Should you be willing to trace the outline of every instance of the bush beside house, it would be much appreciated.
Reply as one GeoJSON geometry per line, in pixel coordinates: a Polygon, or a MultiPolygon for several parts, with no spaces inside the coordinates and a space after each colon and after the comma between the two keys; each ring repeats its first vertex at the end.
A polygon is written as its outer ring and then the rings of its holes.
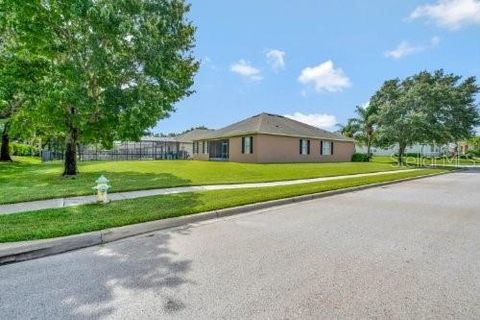
{"type": "Polygon", "coordinates": [[[356,153],[352,155],[352,162],[369,162],[371,158],[371,156],[367,154],[361,153],[356,153]]]}

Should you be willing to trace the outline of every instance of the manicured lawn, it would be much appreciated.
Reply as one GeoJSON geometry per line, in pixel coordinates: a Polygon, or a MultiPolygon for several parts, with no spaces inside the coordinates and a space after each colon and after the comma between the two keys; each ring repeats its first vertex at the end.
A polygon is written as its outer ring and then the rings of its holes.
{"type": "Polygon", "coordinates": [[[79,166],[80,174],[74,179],[67,179],[62,177],[62,163],[44,163],[26,158],[19,158],[15,163],[0,163],[0,203],[10,203],[59,197],[91,194],[94,181],[102,174],[110,179],[112,187],[111,192],[192,185],[274,181],[355,174],[394,170],[400,169],[389,163],[329,163],[321,164],[317,163],[295,164],[246,164],[227,162],[189,161],[114,161],[81,162],[79,166]]]}
{"type": "Polygon", "coordinates": [[[414,171],[404,172],[360,178],[352,178],[316,183],[310,183],[290,186],[214,191],[188,193],[149,197],[113,202],[107,205],[96,205],[96,204],[26,213],[6,215],[0,216],[0,242],[7,242],[47,238],[63,236],[156,220],[247,204],[314,193],[368,184],[401,179],[446,171],[439,169],[421,169],[414,171]]]}
{"type": "MultiPolygon", "coordinates": [[[[406,164],[410,166],[429,166],[433,164],[440,167],[443,166],[468,165],[480,165],[480,159],[478,158],[464,159],[460,158],[458,159],[454,157],[452,158],[445,157],[434,159],[422,157],[421,158],[417,157],[406,157],[405,160],[406,164]]],[[[397,157],[379,156],[375,156],[372,160],[373,163],[396,164],[397,162],[397,157]]]]}

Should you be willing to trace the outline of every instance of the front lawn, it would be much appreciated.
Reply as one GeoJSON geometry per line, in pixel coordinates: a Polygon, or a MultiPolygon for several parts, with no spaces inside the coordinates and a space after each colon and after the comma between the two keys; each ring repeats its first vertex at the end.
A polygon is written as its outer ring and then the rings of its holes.
{"type": "Polygon", "coordinates": [[[91,194],[94,181],[102,174],[111,180],[112,192],[193,185],[220,184],[275,181],[366,173],[395,170],[400,169],[389,163],[354,163],[350,162],[338,163],[276,164],[247,164],[228,162],[189,161],[174,160],[148,161],[110,161],[80,162],[79,167],[80,174],[75,179],[67,179],[62,177],[62,163],[42,163],[26,159],[19,158],[13,163],[0,163],[0,203],[10,203],[59,197],[91,194]]]}
{"type": "MultiPolygon", "coordinates": [[[[404,160],[407,166],[429,166],[433,165],[438,167],[451,166],[476,165],[480,166],[480,158],[469,158],[469,159],[453,157],[447,157],[447,156],[435,158],[408,156],[404,160]]],[[[388,163],[392,164],[396,164],[398,160],[396,157],[382,156],[374,156],[371,161],[377,163],[382,163],[386,164],[388,163]]]]}
{"type": "Polygon", "coordinates": [[[419,169],[419,170],[359,178],[352,178],[288,186],[227,190],[177,194],[139,198],[131,200],[116,201],[105,205],[98,205],[94,204],[57,209],[52,209],[35,212],[6,215],[0,215],[0,242],[7,242],[50,238],[75,234],[144,222],[186,215],[218,209],[320,192],[381,182],[390,181],[436,173],[446,171],[439,169],[419,169]]]}

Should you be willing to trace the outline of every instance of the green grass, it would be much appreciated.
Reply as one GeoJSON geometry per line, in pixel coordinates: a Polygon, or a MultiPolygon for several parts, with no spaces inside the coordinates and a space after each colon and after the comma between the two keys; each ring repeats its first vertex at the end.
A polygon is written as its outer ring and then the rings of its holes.
{"type": "Polygon", "coordinates": [[[87,205],[66,208],[45,210],[34,212],[6,215],[0,216],[0,242],[6,242],[50,238],[75,234],[138,223],[186,215],[195,213],[236,206],[338,189],[407,178],[442,172],[442,169],[420,169],[415,171],[393,173],[384,175],[359,178],[352,178],[315,183],[309,183],[289,186],[213,191],[177,194],[149,197],[112,202],[106,205],[87,205]]]}
{"type": "MultiPolygon", "coordinates": [[[[443,157],[436,159],[429,158],[423,157],[406,157],[405,160],[406,164],[412,166],[429,166],[433,164],[440,167],[443,166],[469,165],[480,165],[480,159],[478,158],[465,159],[452,157],[452,158],[447,157],[443,157]]],[[[372,162],[376,163],[391,164],[396,164],[398,160],[396,157],[380,156],[376,156],[372,158],[372,162]]]]}
{"type": "Polygon", "coordinates": [[[102,174],[110,179],[112,187],[111,192],[194,185],[220,184],[275,181],[355,174],[394,170],[399,169],[388,163],[354,163],[350,162],[338,163],[272,164],[247,164],[228,162],[189,161],[114,161],[80,162],[79,167],[80,174],[75,179],[62,178],[62,163],[41,163],[37,160],[25,158],[18,158],[12,163],[0,163],[0,203],[10,203],[59,197],[91,194],[94,181],[102,174]]]}

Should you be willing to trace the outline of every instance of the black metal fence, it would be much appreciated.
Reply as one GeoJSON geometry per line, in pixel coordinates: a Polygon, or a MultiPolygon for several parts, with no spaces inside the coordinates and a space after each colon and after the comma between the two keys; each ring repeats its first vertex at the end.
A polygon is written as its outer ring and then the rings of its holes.
{"type": "MultiPolygon", "coordinates": [[[[175,141],[151,141],[143,142],[129,142],[115,143],[111,150],[104,149],[95,145],[80,145],[78,148],[78,160],[83,161],[112,160],[118,161],[123,160],[162,160],[187,159],[191,157],[189,150],[185,145],[175,141]]],[[[42,150],[41,155],[42,161],[64,160],[64,150],[42,150]]]]}

